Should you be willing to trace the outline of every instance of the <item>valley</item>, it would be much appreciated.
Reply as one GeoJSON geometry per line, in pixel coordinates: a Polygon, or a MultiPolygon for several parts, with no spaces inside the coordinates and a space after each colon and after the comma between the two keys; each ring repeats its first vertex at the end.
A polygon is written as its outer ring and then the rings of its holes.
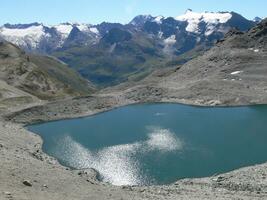
{"type": "Polygon", "coordinates": [[[104,22],[97,25],[78,23],[64,23],[54,26],[50,26],[39,23],[10,25],[12,24],[6,24],[0,28],[0,37],[19,46],[28,52],[51,55],[58,58],[66,63],[85,78],[102,88],[131,80],[138,81],[151,73],[154,69],[172,68],[200,55],[206,50],[213,46],[214,42],[223,38],[224,34],[234,27],[242,31],[246,31],[257,23],[247,19],[235,12],[226,12],[212,13],[210,12],[198,13],[188,9],[185,14],[174,18],[161,16],[153,17],[150,15],[141,15],[136,17],[127,24],[111,23],[104,22]]]}
{"type": "MultiPolygon", "coordinates": [[[[267,104],[267,34],[267,19],[257,23],[247,20],[241,23],[240,30],[232,29],[236,21],[228,19],[235,13],[220,13],[214,24],[204,20],[209,19],[209,14],[201,14],[204,24],[204,29],[196,30],[188,17],[190,10],[178,20],[166,18],[146,16],[139,16],[127,25],[105,23],[98,26],[66,25],[50,28],[57,34],[61,30],[62,35],[54,38],[59,43],[54,46],[43,46],[37,41],[32,41],[30,36],[23,35],[23,40],[18,40],[17,36],[4,36],[5,40],[15,38],[20,43],[0,42],[0,155],[1,165],[0,178],[1,198],[28,199],[38,197],[38,199],[181,199],[251,199],[267,199],[266,163],[239,169],[226,173],[203,178],[189,178],[180,180],[168,185],[148,186],[116,186],[97,180],[97,171],[90,169],[73,170],[59,164],[57,160],[43,153],[41,138],[25,129],[25,125],[92,115],[130,104],[156,103],[178,103],[199,106],[233,106],[267,104]],[[84,46],[84,33],[80,30],[88,30],[87,38],[91,38],[91,43],[84,46]],[[173,23],[178,23],[180,28],[173,30],[168,26],[173,23]],[[169,30],[163,33],[160,40],[158,37],[159,30],[169,30]],[[66,36],[66,26],[73,36],[66,36]],[[212,25],[218,28],[214,33],[210,30],[212,25]],[[30,41],[34,45],[28,46],[25,42],[30,41]],[[196,44],[199,37],[200,44],[196,44]],[[162,45],[164,41],[169,45],[162,45]],[[226,28],[221,32],[222,26],[226,28]],[[178,39],[184,40],[184,44],[178,39]],[[192,45],[187,43],[194,41],[192,45]],[[125,69],[125,63],[129,64],[125,69]]],[[[2,28],[1,37],[6,29],[15,29],[12,24],[2,28]]],[[[33,26],[43,30],[42,24],[29,25],[26,29],[33,26]]],[[[16,29],[26,28],[18,25],[16,29]]],[[[55,45],[49,36],[51,44],[55,45]]]]}

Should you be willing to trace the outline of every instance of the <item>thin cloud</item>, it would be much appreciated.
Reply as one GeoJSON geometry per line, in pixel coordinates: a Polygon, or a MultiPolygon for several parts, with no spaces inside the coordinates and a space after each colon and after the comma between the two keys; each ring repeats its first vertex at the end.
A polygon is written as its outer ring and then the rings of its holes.
{"type": "Polygon", "coordinates": [[[137,1],[132,1],[131,3],[125,6],[125,13],[128,15],[132,15],[134,12],[137,6],[137,1]]]}

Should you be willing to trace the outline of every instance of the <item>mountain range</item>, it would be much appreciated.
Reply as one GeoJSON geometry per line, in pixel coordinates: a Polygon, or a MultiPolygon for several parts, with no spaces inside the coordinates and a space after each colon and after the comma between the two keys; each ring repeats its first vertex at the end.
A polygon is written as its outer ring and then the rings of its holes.
{"type": "Polygon", "coordinates": [[[0,28],[0,38],[19,46],[27,52],[54,56],[67,64],[78,72],[85,78],[91,81],[101,87],[109,86],[130,80],[139,80],[151,73],[155,69],[177,66],[201,54],[206,50],[213,46],[215,42],[223,38],[228,31],[234,28],[245,32],[261,20],[256,17],[254,21],[249,20],[234,12],[223,12],[213,13],[209,12],[197,13],[189,9],[182,15],[174,18],[160,16],[154,17],[150,15],[142,15],[135,17],[129,24],[111,23],[104,22],[100,24],[96,25],[76,23],[64,23],[53,26],[50,26],[39,23],[21,24],[12,25],[7,23],[0,28]]]}

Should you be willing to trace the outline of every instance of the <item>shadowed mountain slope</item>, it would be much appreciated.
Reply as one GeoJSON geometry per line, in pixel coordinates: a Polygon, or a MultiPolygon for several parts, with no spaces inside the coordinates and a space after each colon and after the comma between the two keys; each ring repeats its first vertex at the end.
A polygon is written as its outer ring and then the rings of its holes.
{"type": "Polygon", "coordinates": [[[92,93],[94,89],[93,85],[88,81],[82,78],[78,73],[71,69],[65,64],[51,57],[43,56],[29,55],[27,54],[16,46],[3,40],[0,44],[0,104],[10,103],[11,102],[22,101],[26,103],[33,102],[39,99],[42,100],[48,100],[68,97],[73,96],[86,95],[92,93]]]}

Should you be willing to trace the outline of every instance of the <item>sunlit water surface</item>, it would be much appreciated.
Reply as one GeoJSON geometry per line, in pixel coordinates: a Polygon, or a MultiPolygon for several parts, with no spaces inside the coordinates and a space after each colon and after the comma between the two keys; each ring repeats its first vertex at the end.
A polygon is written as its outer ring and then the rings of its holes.
{"type": "Polygon", "coordinates": [[[267,106],[257,106],[226,108],[208,108],[188,106],[177,104],[143,104],[123,107],[107,112],[83,118],[51,122],[29,126],[28,129],[40,135],[44,139],[43,150],[50,155],[55,157],[64,165],[78,169],[93,168],[98,171],[102,180],[116,185],[131,185],[164,184],[171,183],[179,179],[193,177],[202,177],[225,172],[242,167],[267,161],[267,106]]]}

